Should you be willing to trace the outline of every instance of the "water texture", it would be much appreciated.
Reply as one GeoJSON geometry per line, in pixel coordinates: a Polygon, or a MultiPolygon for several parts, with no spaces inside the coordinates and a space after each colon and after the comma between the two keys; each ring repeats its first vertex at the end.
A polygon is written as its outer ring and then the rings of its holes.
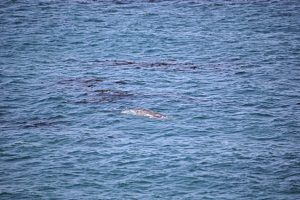
{"type": "Polygon", "coordinates": [[[196,199],[249,199],[291,200],[300,199],[300,11],[300,2],[296,0],[277,1],[257,0],[252,1],[240,0],[225,1],[191,0],[182,1],[146,0],[103,0],[14,0],[1,0],[0,8],[0,199],[196,199]],[[147,108],[167,116],[166,120],[151,119],[138,116],[122,114],[123,109],[147,108]]]}

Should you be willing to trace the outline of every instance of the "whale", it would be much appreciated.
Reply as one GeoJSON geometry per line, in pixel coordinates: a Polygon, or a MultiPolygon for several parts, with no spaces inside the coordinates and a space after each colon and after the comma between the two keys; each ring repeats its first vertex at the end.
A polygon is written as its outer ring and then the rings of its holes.
{"type": "Polygon", "coordinates": [[[138,108],[136,109],[127,109],[122,111],[121,113],[124,114],[139,116],[143,117],[147,117],[153,119],[167,119],[167,116],[157,112],[154,112],[154,111],[142,108],[138,108]]]}

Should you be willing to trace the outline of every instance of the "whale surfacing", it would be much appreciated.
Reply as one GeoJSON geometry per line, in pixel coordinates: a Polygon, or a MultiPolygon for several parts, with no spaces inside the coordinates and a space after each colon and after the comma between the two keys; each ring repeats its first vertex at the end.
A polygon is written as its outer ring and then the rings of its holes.
{"type": "Polygon", "coordinates": [[[130,115],[141,116],[146,117],[154,119],[167,119],[167,116],[164,115],[160,113],[145,109],[126,109],[128,110],[124,110],[120,113],[124,114],[128,114],[130,115]]]}

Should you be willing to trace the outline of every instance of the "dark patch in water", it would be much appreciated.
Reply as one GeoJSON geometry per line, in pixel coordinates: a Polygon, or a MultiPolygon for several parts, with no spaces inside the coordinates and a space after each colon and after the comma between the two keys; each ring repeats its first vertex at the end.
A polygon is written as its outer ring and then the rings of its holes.
{"type": "Polygon", "coordinates": [[[98,90],[94,91],[96,96],[96,97],[87,102],[87,103],[91,102],[92,103],[111,102],[113,102],[128,97],[132,96],[134,95],[126,91],[116,90],[104,89],[102,90],[98,90]]]}
{"type": "Polygon", "coordinates": [[[59,84],[72,85],[70,86],[80,85],[84,86],[91,87],[95,86],[101,82],[105,81],[104,80],[98,77],[77,77],[75,78],[65,79],[58,82],[59,84]]]}
{"type": "Polygon", "coordinates": [[[273,115],[266,113],[261,113],[258,112],[254,113],[250,113],[250,115],[260,117],[275,117],[273,115]]]}
{"type": "Polygon", "coordinates": [[[56,120],[52,121],[54,120],[48,119],[42,119],[38,120],[35,120],[27,122],[21,123],[23,128],[40,128],[54,126],[61,125],[66,123],[66,121],[56,120]]]}
{"type": "Polygon", "coordinates": [[[77,77],[75,78],[70,78],[62,80],[58,82],[61,86],[62,85],[68,86],[61,89],[65,92],[72,95],[71,99],[75,99],[76,104],[77,103],[95,103],[114,102],[121,99],[132,96],[134,95],[130,93],[129,92],[120,90],[116,90],[108,88],[102,89],[103,85],[120,84],[126,84],[127,82],[123,80],[116,80],[118,81],[112,80],[104,80],[103,78],[95,77],[77,77]],[[102,88],[100,89],[97,88],[102,88]]]}
{"type": "Polygon", "coordinates": [[[252,107],[257,106],[255,104],[251,103],[246,103],[242,104],[242,106],[247,107],[252,107]]]}
{"type": "Polygon", "coordinates": [[[113,83],[115,83],[123,85],[127,84],[127,82],[123,80],[118,80],[113,83]]]}
{"type": "Polygon", "coordinates": [[[132,65],[137,63],[133,61],[113,61],[113,63],[112,61],[113,65],[132,65]]]}
{"type": "Polygon", "coordinates": [[[149,68],[154,69],[159,69],[177,71],[185,71],[194,70],[198,69],[198,65],[188,62],[178,62],[175,60],[160,61],[150,62],[143,61],[139,62],[137,61],[117,60],[98,60],[94,62],[97,62],[101,66],[105,67],[110,66],[114,66],[119,67],[123,66],[128,67],[132,67],[137,69],[141,69],[145,68],[145,69],[149,68]]]}
{"type": "Polygon", "coordinates": [[[101,89],[93,91],[97,93],[97,94],[104,95],[128,95],[129,93],[125,91],[114,90],[106,89],[101,89]]]}
{"type": "Polygon", "coordinates": [[[126,91],[117,90],[105,89],[100,89],[98,90],[92,91],[88,96],[88,98],[85,98],[75,102],[78,103],[100,103],[113,102],[129,97],[133,96],[134,95],[126,91]]]}
{"type": "Polygon", "coordinates": [[[236,72],[235,75],[243,75],[247,73],[244,71],[238,71],[240,72],[236,72]]]}

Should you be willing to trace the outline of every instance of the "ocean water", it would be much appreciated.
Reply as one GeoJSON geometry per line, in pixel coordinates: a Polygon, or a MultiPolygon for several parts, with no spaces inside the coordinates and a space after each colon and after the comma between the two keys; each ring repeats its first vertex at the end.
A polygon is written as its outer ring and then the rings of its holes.
{"type": "Polygon", "coordinates": [[[210,1],[206,0],[125,0],[65,0],[0,0],[0,199],[176,199],[180,200],[217,199],[249,199],[291,200],[300,199],[300,0],[277,1],[257,0],[210,1]],[[121,114],[124,109],[145,108],[169,116],[164,120],[150,119],[146,117],[121,114]]]}

